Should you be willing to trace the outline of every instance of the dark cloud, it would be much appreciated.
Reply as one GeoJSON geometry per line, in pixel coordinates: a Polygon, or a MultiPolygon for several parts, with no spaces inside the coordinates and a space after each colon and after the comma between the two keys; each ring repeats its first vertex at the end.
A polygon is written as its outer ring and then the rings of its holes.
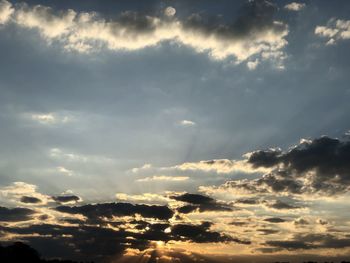
{"type": "Polygon", "coordinates": [[[293,240],[285,241],[270,241],[266,242],[267,245],[283,249],[290,250],[304,249],[325,248],[333,248],[337,249],[350,247],[350,238],[337,237],[333,235],[329,234],[300,234],[295,236],[293,240]]]}
{"type": "Polygon", "coordinates": [[[283,202],[279,200],[277,200],[270,203],[265,204],[270,208],[276,209],[279,210],[283,210],[298,209],[302,207],[298,206],[286,203],[287,202],[283,202]]]}
{"type": "Polygon", "coordinates": [[[185,194],[173,196],[170,196],[170,198],[180,201],[190,203],[189,205],[185,205],[178,208],[177,211],[185,214],[190,213],[196,211],[200,212],[213,211],[232,211],[232,207],[226,204],[220,203],[214,199],[210,197],[198,194],[194,194],[186,193],[185,194]]]}
{"type": "Polygon", "coordinates": [[[171,196],[169,197],[175,200],[189,203],[194,204],[206,204],[211,203],[216,201],[214,199],[204,195],[196,194],[185,193],[185,194],[175,196],[171,196]]]}
{"type": "Polygon", "coordinates": [[[80,206],[72,206],[74,207],[67,206],[62,206],[56,207],[56,210],[61,212],[73,214],[81,214],[85,216],[91,220],[100,220],[101,217],[111,218],[115,216],[133,216],[139,213],[142,217],[149,218],[154,218],[162,220],[167,220],[171,218],[174,213],[171,209],[166,206],[146,205],[142,205],[126,203],[103,203],[99,204],[91,204],[80,206]]]}
{"type": "Polygon", "coordinates": [[[311,141],[305,141],[290,150],[286,152],[272,150],[262,151],[257,151],[251,154],[247,161],[257,167],[270,167],[279,166],[281,170],[279,174],[264,178],[261,182],[271,186],[274,191],[286,191],[294,193],[309,191],[317,192],[322,191],[331,194],[347,190],[350,184],[350,141],[347,140],[343,141],[325,136],[311,141]],[[303,177],[308,172],[315,172],[311,178],[311,182],[306,189],[300,182],[299,178],[303,177]],[[276,182],[272,184],[268,179],[276,182]]]}
{"type": "Polygon", "coordinates": [[[210,35],[214,34],[219,37],[236,39],[248,37],[254,34],[260,34],[268,30],[271,30],[279,33],[287,28],[284,24],[278,24],[274,23],[274,14],[277,9],[276,5],[269,1],[265,0],[248,1],[241,9],[239,13],[240,14],[235,20],[230,23],[225,23],[222,16],[209,16],[202,13],[200,14],[196,13],[189,16],[183,23],[184,27],[210,35]]]}
{"type": "Polygon", "coordinates": [[[250,244],[249,241],[242,240],[217,232],[209,231],[211,224],[210,222],[204,222],[200,225],[180,224],[175,225],[171,228],[171,232],[173,236],[174,236],[179,240],[187,240],[199,243],[218,242],[235,242],[243,244],[250,244]]]}
{"type": "Polygon", "coordinates": [[[255,205],[260,204],[260,200],[259,199],[251,198],[248,198],[244,199],[239,199],[235,200],[235,204],[253,205],[255,205]]]}
{"type": "Polygon", "coordinates": [[[35,204],[43,202],[41,200],[41,199],[34,197],[26,196],[22,196],[20,200],[23,203],[30,203],[35,204]]]}
{"type": "Polygon", "coordinates": [[[66,195],[64,196],[53,196],[52,199],[58,203],[77,202],[80,200],[80,197],[73,195],[66,195]]]}
{"type": "Polygon", "coordinates": [[[23,227],[10,227],[0,226],[0,231],[4,233],[14,234],[22,236],[21,239],[26,241],[34,247],[39,248],[44,251],[46,256],[55,257],[67,257],[79,260],[88,258],[91,260],[101,261],[102,259],[108,262],[108,259],[120,255],[128,248],[132,248],[142,250],[152,247],[151,241],[185,241],[201,243],[220,242],[236,242],[249,245],[250,241],[242,240],[214,231],[209,230],[212,224],[208,222],[204,222],[198,225],[190,224],[176,224],[171,226],[169,223],[153,223],[145,221],[136,220],[119,222],[118,228],[113,229],[106,226],[87,224],[80,224],[77,226],[72,226],[52,224],[40,224],[23,227]],[[131,231],[127,228],[130,224],[135,226],[138,231],[131,231]],[[164,231],[170,227],[170,232],[164,231]]]}
{"type": "MultiPolygon", "coordinates": [[[[251,164],[256,168],[264,167],[273,169],[270,173],[265,174],[260,178],[249,180],[243,180],[229,181],[222,185],[223,188],[235,188],[252,193],[259,194],[277,193],[282,195],[289,194],[299,195],[306,194],[310,194],[333,195],[342,194],[348,191],[350,187],[350,140],[340,140],[324,136],[310,141],[304,140],[298,145],[285,152],[277,149],[259,150],[249,154],[247,162],[251,164]]],[[[276,209],[294,209],[299,207],[294,205],[278,202],[271,206],[276,209]]]]}
{"type": "Polygon", "coordinates": [[[0,221],[7,222],[27,221],[32,219],[33,214],[35,214],[35,211],[27,208],[12,208],[0,207],[0,221]]]}
{"type": "Polygon", "coordinates": [[[281,218],[277,217],[273,217],[271,218],[267,218],[263,220],[271,223],[280,223],[285,222],[285,220],[281,218]]]}

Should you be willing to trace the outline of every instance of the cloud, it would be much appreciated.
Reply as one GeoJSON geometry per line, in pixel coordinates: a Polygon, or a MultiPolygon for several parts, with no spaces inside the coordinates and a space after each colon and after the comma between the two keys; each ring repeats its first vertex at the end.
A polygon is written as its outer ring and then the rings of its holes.
{"type": "Polygon", "coordinates": [[[160,175],[156,175],[154,176],[138,179],[135,181],[140,182],[145,182],[162,181],[166,181],[170,182],[172,181],[174,182],[185,181],[189,179],[189,177],[185,176],[172,176],[160,175]]]}
{"type": "Polygon", "coordinates": [[[201,187],[201,191],[208,193],[230,191],[241,195],[250,194],[261,194],[298,195],[321,196],[332,196],[346,193],[350,187],[350,165],[349,161],[350,155],[350,141],[347,140],[343,141],[325,136],[312,140],[303,140],[296,146],[284,152],[279,149],[260,150],[246,154],[246,162],[251,165],[255,169],[263,168],[270,169],[270,172],[257,179],[249,180],[246,179],[229,181],[218,187],[201,187]]]}
{"type": "Polygon", "coordinates": [[[157,17],[128,11],[122,13],[114,20],[107,20],[95,13],[78,13],[72,10],[57,11],[45,6],[29,6],[25,4],[18,5],[11,16],[14,23],[24,28],[39,30],[40,35],[49,43],[57,42],[61,43],[65,49],[84,53],[98,51],[103,49],[131,51],[159,45],[165,41],[172,41],[191,48],[198,53],[208,53],[211,58],[217,60],[223,60],[229,58],[237,63],[245,61],[254,56],[260,57],[260,60],[273,60],[280,66],[286,56],[282,50],[287,44],[285,38],[288,33],[288,27],[282,22],[272,19],[278,7],[266,0],[261,1],[249,1],[242,9],[241,15],[230,24],[218,18],[213,19],[202,14],[194,14],[180,20],[175,17],[176,10],[170,6],[164,10],[165,16],[157,17]]]}
{"type": "Polygon", "coordinates": [[[5,0],[1,0],[0,3],[0,25],[7,23],[11,17],[14,11],[14,8],[13,8],[11,3],[5,0]]]}
{"type": "Polygon", "coordinates": [[[265,205],[269,208],[275,209],[278,210],[292,210],[299,209],[302,207],[294,205],[278,200],[276,200],[272,202],[265,202],[265,205]]]}
{"type": "Polygon", "coordinates": [[[24,203],[35,204],[43,202],[38,198],[29,196],[23,196],[20,198],[20,202],[24,203]]]}
{"type": "Polygon", "coordinates": [[[314,33],[318,36],[326,39],[327,40],[326,45],[332,45],[337,43],[342,40],[346,40],[350,39],[350,20],[332,19],[330,19],[327,24],[326,26],[317,26],[315,29],[314,33]]]}
{"type": "Polygon", "coordinates": [[[30,114],[26,113],[25,116],[26,117],[34,121],[44,125],[47,125],[64,124],[69,122],[73,120],[72,116],[66,115],[68,114],[58,113],[45,113],[47,114],[41,113],[32,113],[30,114]]]}
{"type": "Polygon", "coordinates": [[[290,3],[284,6],[284,8],[290,11],[299,11],[305,8],[306,4],[305,3],[301,3],[294,2],[290,3]]]}
{"type": "Polygon", "coordinates": [[[65,213],[76,214],[81,214],[85,216],[91,220],[100,220],[101,217],[105,217],[109,218],[121,216],[134,216],[138,214],[146,218],[153,218],[161,220],[168,220],[173,216],[174,212],[166,206],[146,205],[135,205],[127,203],[100,203],[102,204],[89,205],[69,207],[70,206],[60,206],[56,208],[57,211],[65,213]]]}
{"type": "Polygon", "coordinates": [[[52,198],[55,202],[60,203],[75,203],[82,200],[81,199],[79,196],[73,195],[65,195],[63,196],[53,196],[52,198]]]}
{"type": "Polygon", "coordinates": [[[58,166],[57,169],[58,172],[64,175],[69,176],[73,176],[74,174],[74,172],[73,171],[66,168],[62,166],[58,166]]]}
{"type": "Polygon", "coordinates": [[[182,120],[181,122],[180,120],[180,125],[187,127],[185,126],[189,127],[194,126],[197,124],[195,122],[188,120],[182,120]]]}
{"type": "Polygon", "coordinates": [[[24,182],[14,182],[13,184],[8,186],[2,187],[0,189],[0,195],[1,199],[0,200],[4,202],[4,203],[13,202],[16,204],[18,203],[33,204],[39,204],[39,202],[32,202],[35,200],[40,200],[40,204],[46,204],[50,199],[51,198],[47,195],[37,192],[37,186],[32,184],[28,184],[24,182]],[[5,200],[1,200],[2,198],[5,200]]]}
{"type": "Polygon", "coordinates": [[[193,212],[222,211],[232,211],[232,207],[229,205],[222,203],[221,203],[210,197],[198,194],[196,194],[184,193],[184,194],[169,196],[170,199],[174,199],[174,200],[187,203],[191,204],[189,205],[185,205],[180,207],[176,210],[180,213],[187,214],[193,212]]]}
{"type": "Polygon", "coordinates": [[[188,240],[199,243],[218,242],[235,242],[245,244],[250,244],[249,241],[242,240],[218,233],[219,232],[214,232],[208,231],[212,223],[204,222],[200,225],[180,224],[175,225],[171,229],[171,233],[179,239],[188,240]]]}
{"type": "Polygon", "coordinates": [[[33,219],[33,214],[35,214],[35,211],[27,208],[11,208],[1,207],[0,205],[0,221],[5,222],[10,222],[27,221],[33,219]]]}
{"type": "Polygon", "coordinates": [[[146,193],[135,195],[131,195],[123,193],[116,193],[116,199],[120,201],[125,201],[143,203],[149,203],[162,204],[166,204],[170,201],[169,198],[165,197],[165,196],[153,193],[146,193]]]}
{"type": "Polygon", "coordinates": [[[259,65],[259,61],[260,60],[256,59],[253,61],[249,61],[247,62],[247,66],[249,70],[253,70],[257,68],[256,67],[259,65]]]}
{"type": "Polygon", "coordinates": [[[285,222],[285,220],[281,218],[275,217],[271,217],[273,218],[268,218],[264,219],[264,221],[272,223],[281,223],[285,222]]]}
{"type": "Polygon", "coordinates": [[[308,249],[323,248],[345,248],[350,247],[350,238],[338,237],[331,234],[296,234],[293,240],[289,240],[287,241],[283,240],[271,241],[266,242],[268,245],[288,250],[308,249]]]}
{"type": "Polygon", "coordinates": [[[170,169],[175,169],[183,171],[194,171],[213,172],[225,174],[237,172],[250,173],[268,172],[272,170],[264,167],[254,167],[249,163],[245,161],[240,161],[224,159],[215,159],[213,160],[208,160],[196,162],[188,162],[171,167],[170,169]]]}

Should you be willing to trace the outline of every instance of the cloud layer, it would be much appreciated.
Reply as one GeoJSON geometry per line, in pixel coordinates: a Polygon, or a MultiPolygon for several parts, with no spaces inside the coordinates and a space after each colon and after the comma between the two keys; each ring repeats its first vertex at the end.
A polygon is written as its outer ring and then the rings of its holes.
{"type": "Polygon", "coordinates": [[[223,21],[218,17],[211,17],[195,13],[184,19],[176,19],[176,10],[170,7],[166,8],[165,15],[161,16],[144,15],[129,11],[123,12],[114,20],[107,20],[95,13],[78,13],[72,10],[57,11],[45,6],[30,6],[23,4],[13,6],[7,0],[1,0],[0,11],[1,23],[12,22],[24,28],[37,30],[48,43],[57,42],[62,43],[65,49],[84,53],[97,51],[103,49],[131,51],[158,45],[165,41],[172,41],[181,45],[187,46],[200,53],[204,52],[217,61],[229,58],[238,63],[254,58],[254,62],[250,62],[249,68],[254,69],[259,60],[273,60],[278,67],[282,67],[285,56],[283,49],[287,43],[285,39],[288,33],[288,27],[284,23],[274,20],[273,16],[278,7],[266,0],[262,1],[251,1],[245,4],[239,17],[229,23],[223,21]]]}

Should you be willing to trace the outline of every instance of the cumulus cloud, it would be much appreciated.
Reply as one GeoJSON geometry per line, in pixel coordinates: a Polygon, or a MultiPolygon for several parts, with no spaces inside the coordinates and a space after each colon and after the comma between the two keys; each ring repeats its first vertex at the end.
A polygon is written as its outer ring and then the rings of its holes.
{"type": "Polygon", "coordinates": [[[326,26],[317,26],[315,29],[314,33],[318,36],[326,39],[327,40],[326,45],[332,45],[342,40],[346,40],[350,39],[350,20],[332,19],[330,19],[327,24],[326,26]]]}
{"type": "Polygon", "coordinates": [[[245,155],[247,159],[246,162],[250,164],[255,168],[264,168],[271,169],[269,173],[265,174],[259,178],[251,180],[237,180],[229,181],[218,187],[202,187],[201,191],[209,193],[230,191],[239,195],[260,194],[301,195],[316,195],[331,196],[346,193],[350,187],[350,161],[350,141],[347,140],[343,141],[324,136],[313,140],[302,140],[300,144],[284,152],[278,149],[259,150],[245,155]]]}
{"type": "Polygon", "coordinates": [[[0,3],[0,25],[3,24],[7,23],[11,17],[14,11],[14,7],[13,9],[12,4],[5,0],[1,0],[0,3]]]}
{"type": "MultiPolygon", "coordinates": [[[[287,44],[285,38],[288,33],[288,27],[282,22],[274,20],[273,16],[278,7],[266,0],[261,1],[248,1],[242,9],[241,15],[229,24],[218,18],[213,19],[202,14],[193,14],[181,20],[175,18],[176,10],[172,7],[167,7],[164,11],[165,17],[150,16],[128,11],[120,14],[116,20],[107,20],[95,13],[78,13],[72,10],[57,11],[45,6],[29,6],[25,4],[17,6],[13,12],[7,12],[6,18],[11,15],[15,24],[25,28],[38,30],[42,37],[50,43],[54,41],[60,42],[66,50],[74,50],[78,52],[93,52],[105,48],[112,50],[125,50],[130,51],[158,45],[165,41],[174,41],[182,45],[188,46],[200,53],[208,53],[210,57],[216,60],[231,58],[237,63],[247,60],[253,56],[258,56],[261,60],[272,59],[280,66],[285,56],[282,50],[287,44]]],[[[6,2],[2,1],[1,10],[13,9],[6,2]]]]}
{"type": "Polygon", "coordinates": [[[301,3],[293,2],[291,3],[290,3],[284,6],[284,8],[290,11],[299,11],[306,7],[305,3],[301,3]]]}
{"type": "Polygon", "coordinates": [[[39,193],[37,190],[37,186],[32,184],[28,184],[23,182],[14,182],[12,185],[6,186],[0,188],[0,201],[2,201],[5,203],[12,202],[16,203],[29,204],[46,204],[50,199],[50,197],[44,194],[39,193]]]}

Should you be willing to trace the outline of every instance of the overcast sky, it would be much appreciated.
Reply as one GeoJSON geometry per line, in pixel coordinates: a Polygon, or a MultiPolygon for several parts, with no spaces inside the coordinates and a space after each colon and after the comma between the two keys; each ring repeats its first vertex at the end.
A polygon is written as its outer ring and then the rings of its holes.
{"type": "Polygon", "coordinates": [[[195,244],[190,253],[217,253],[218,246],[225,261],[227,254],[250,258],[276,255],[293,256],[299,254],[345,256],[350,254],[350,206],[348,192],[350,184],[350,85],[350,3],[346,1],[257,1],[182,1],[172,0],[154,1],[32,0],[24,2],[0,0],[0,220],[5,223],[0,235],[2,241],[25,240],[50,257],[62,253],[78,259],[89,258],[84,251],[87,245],[81,240],[59,240],[60,251],[51,250],[42,243],[45,238],[23,237],[35,233],[54,235],[53,226],[62,227],[62,232],[74,234],[78,226],[86,228],[96,224],[101,228],[87,233],[102,231],[99,242],[118,243],[117,248],[95,252],[97,262],[111,256],[137,257],[137,251],[146,251],[152,260],[155,245],[167,251],[169,258],[174,258],[175,249],[187,247],[189,242],[195,244]],[[149,226],[153,234],[137,233],[127,228],[137,219],[148,223],[161,222],[164,227],[149,226]],[[160,205],[167,214],[156,215],[141,205],[160,205]],[[122,234],[102,220],[108,220],[116,224],[116,219],[129,234],[122,234]],[[69,216],[85,223],[66,225],[61,222],[69,216]],[[136,205],[126,209],[109,204],[120,201],[136,205]],[[126,237],[145,240],[142,244],[136,242],[126,245],[126,237]],[[117,240],[105,235],[107,231],[116,231],[117,240]],[[90,203],[95,203],[94,213],[83,207],[90,203]],[[69,241],[75,245],[75,250],[67,252],[69,241]],[[195,233],[184,238],[181,231],[195,233]],[[192,232],[181,227],[195,228],[192,232]]]}

